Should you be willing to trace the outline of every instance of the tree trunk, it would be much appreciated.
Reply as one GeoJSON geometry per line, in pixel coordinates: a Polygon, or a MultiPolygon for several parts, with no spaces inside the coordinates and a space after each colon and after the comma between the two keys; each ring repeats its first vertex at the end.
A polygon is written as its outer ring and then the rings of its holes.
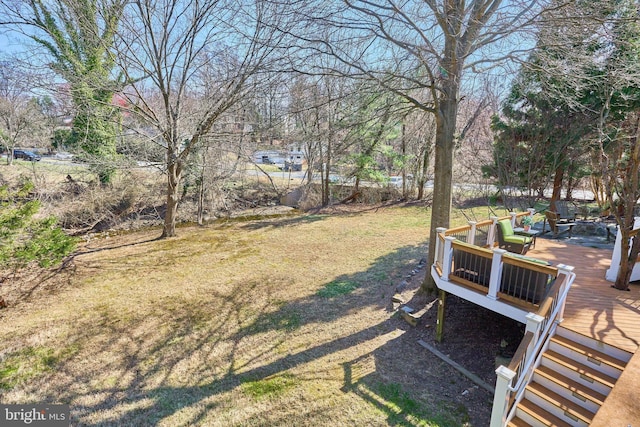
{"type": "Polygon", "coordinates": [[[563,180],[564,174],[564,169],[563,165],[558,165],[555,171],[553,184],[553,188],[550,205],[549,209],[552,211],[557,212],[556,207],[556,202],[560,200],[563,180]]]}
{"type": "Polygon", "coordinates": [[[204,207],[206,187],[205,179],[206,177],[206,166],[208,150],[208,145],[206,145],[202,157],[202,164],[200,170],[198,193],[197,219],[198,225],[204,225],[204,207]]]}
{"type": "Polygon", "coordinates": [[[173,237],[175,236],[177,213],[179,201],[179,188],[182,170],[180,160],[176,159],[176,160],[169,162],[167,173],[167,193],[166,210],[162,235],[161,238],[173,237]]]}
{"type": "MultiPolygon", "coordinates": [[[[628,290],[631,275],[640,251],[640,238],[636,232],[632,231],[635,226],[634,209],[637,203],[640,184],[640,178],[638,171],[640,168],[640,145],[638,142],[638,133],[640,130],[640,115],[638,115],[634,124],[633,132],[629,138],[629,144],[630,152],[627,160],[626,169],[622,175],[622,195],[619,206],[624,208],[623,216],[618,212],[614,212],[618,224],[621,235],[621,256],[620,267],[614,287],[621,290],[628,290]]],[[[613,197],[609,197],[610,204],[613,206],[613,197]]]]}
{"type": "Polygon", "coordinates": [[[402,177],[403,179],[402,184],[402,196],[405,201],[407,198],[407,177],[405,161],[406,157],[406,126],[403,119],[401,130],[401,152],[403,161],[402,166],[402,177]]]}
{"type": "MultiPolygon", "coordinates": [[[[452,200],[452,175],[455,131],[458,105],[458,86],[453,79],[449,79],[443,89],[445,94],[439,103],[436,118],[435,163],[436,166],[434,178],[433,201],[430,230],[428,257],[428,265],[432,265],[435,258],[435,244],[437,237],[437,227],[450,227],[450,215],[452,200]]],[[[435,294],[436,287],[431,275],[427,274],[421,288],[428,293],[435,294]]]]}
{"type": "Polygon", "coordinates": [[[326,161],[323,165],[323,173],[324,175],[322,193],[322,206],[328,206],[330,202],[330,186],[329,188],[330,181],[331,157],[332,143],[330,134],[329,138],[325,157],[326,161]]]}
{"type": "Polygon", "coordinates": [[[623,290],[628,290],[631,275],[640,251],[640,238],[636,233],[632,238],[631,250],[629,252],[629,237],[631,233],[629,229],[625,231],[621,229],[618,231],[622,233],[621,240],[621,256],[620,265],[614,286],[616,289],[623,290]],[[628,253],[628,257],[624,255],[628,253]]]}
{"type": "Polygon", "coordinates": [[[566,190],[565,200],[568,201],[572,201],[573,199],[573,194],[572,196],[573,189],[575,185],[575,168],[572,163],[571,163],[568,168],[568,176],[566,190]]]}
{"type": "Polygon", "coordinates": [[[198,200],[197,215],[197,219],[198,225],[204,225],[204,211],[205,191],[204,174],[201,174],[200,181],[198,191],[198,200]]]}

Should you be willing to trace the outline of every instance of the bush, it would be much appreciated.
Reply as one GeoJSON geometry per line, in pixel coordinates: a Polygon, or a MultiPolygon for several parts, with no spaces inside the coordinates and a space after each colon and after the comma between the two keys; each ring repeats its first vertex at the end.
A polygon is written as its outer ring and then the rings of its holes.
{"type": "Polygon", "coordinates": [[[109,185],[103,186],[93,182],[88,184],[77,181],[64,183],[63,192],[66,195],[59,200],[51,208],[59,219],[61,226],[74,234],[105,231],[111,229],[136,228],[140,226],[161,224],[161,207],[163,203],[162,194],[164,183],[160,181],[154,182],[135,172],[118,173],[109,185]]]}
{"type": "Polygon", "coordinates": [[[16,269],[24,267],[33,262],[42,267],[48,267],[60,263],[64,257],[71,253],[76,248],[76,240],[64,233],[58,226],[56,217],[35,218],[40,208],[40,201],[31,199],[30,195],[33,189],[33,185],[29,180],[17,191],[11,191],[8,186],[0,187],[0,262],[1,268],[16,269]]]}

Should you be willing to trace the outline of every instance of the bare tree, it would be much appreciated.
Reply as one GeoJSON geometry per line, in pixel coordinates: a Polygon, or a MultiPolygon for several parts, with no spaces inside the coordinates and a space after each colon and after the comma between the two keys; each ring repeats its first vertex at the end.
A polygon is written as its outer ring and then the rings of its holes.
{"type": "Polygon", "coordinates": [[[297,75],[290,89],[289,98],[289,110],[288,112],[292,119],[292,136],[301,142],[307,162],[306,182],[310,185],[313,181],[316,170],[320,168],[321,163],[318,146],[321,136],[321,115],[320,110],[323,103],[320,92],[320,87],[315,78],[303,75],[297,75]]]}
{"type": "Polygon", "coordinates": [[[340,125],[348,113],[347,100],[351,94],[353,87],[352,82],[326,72],[314,76],[298,75],[291,91],[290,112],[294,120],[293,133],[296,137],[301,139],[308,165],[307,174],[307,181],[310,185],[316,171],[320,171],[321,193],[321,204],[326,207],[330,202],[330,191],[331,173],[336,164],[336,158],[340,156],[344,150],[345,135],[349,132],[340,125]]]}
{"type": "Polygon", "coordinates": [[[257,0],[232,1],[220,0],[205,0],[197,2],[185,2],[178,0],[161,0],[156,2],[134,0],[125,11],[120,41],[117,47],[118,62],[129,83],[124,95],[129,103],[129,110],[140,117],[152,131],[151,139],[165,147],[167,184],[163,237],[174,237],[183,171],[190,153],[200,145],[223,114],[242,99],[249,88],[248,78],[263,70],[279,43],[270,25],[280,23],[286,15],[279,12],[276,5],[257,0]]]}
{"type": "MultiPolygon", "coordinates": [[[[307,32],[303,37],[306,43],[312,43],[316,50],[337,58],[350,68],[351,75],[359,75],[378,80],[387,89],[405,98],[418,109],[434,114],[436,127],[435,136],[435,156],[434,199],[431,222],[430,242],[436,241],[436,227],[449,227],[452,195],[452,176],[454,149],[459,135],[456,134],[459,103],[462,91],[472,89],[465,85],[465,75],[512,56],[518,48],[517,32],[526,28],[538,11],[538,0],[504,2],[500,0],[445,1],[429,0],[422,2],[411,1],[399,3],[392,0],[344,0],[342,10],[327,11],[328,6],[317,5],[321,12],[314,17],[325,24],[329,23],[334,29],[331,40],[318,38],[307,32]]],[[[433,261],[436,245],[429,245],[429,262],[433,261]]],[[[423,288],[433,290],[433,284],[429,277],[423,288]]]]}
{"type": "Polygon", "coordinates": [[[456,160],[460,158],[461,162],[457,162],[459,167],[459,175],[463,176],[463,182],[477,182],[481,176],[478,172],[482,166],[490,162],[493,145],[493,135],[491,131],[491,119],[497,110],[497,102],[492,94],[484,92],[468,98],[462,103],[459,114],[459,121],[462,128],[459,132],[461,136],[457,149],[456,160]]]}
{"type": "Polygon", "coordinates": [[[257,143],[263,146],[271,146],[278,143],[287,142],[288,130],[286,126],[286,101],[288,97],[288,83],[289,75],[280,71],[271,71],[253,76],[250,80],[251,91],[244,103],[248,122],[251,126],[254,139],[257,143]],[[271,84],[263,84],[265,80],[271,84]]]}
{"type": "Polygon", "coordinates": [[[334,76],[326,75],[322,77],[320,84],[321,95],[324,101],[320,110],[321,118],[318,122],[320,132],[319,134],[320,138],[317,145],[318,153],[322,168],[321,177],[322,199],[322,205],[327,206],[330,202],[330,193],[331,173],[334,166],[336,154],[340,152],[340,146],[344,136],[344,130],[340,128],[339,124],[344,116],[345,111],[342,107],[342,102],[349,91],[348,86],[344,80],[334,76]]]}
{"type": "Polygon", "coordinates": [[[39,136],[43,137],[47,130],[46,119],[36,99],[30,91],[28,73],[15,67],[15,65],[3,60],[0,64],[0,141],[7,150],[7,163],[11,164],[13,160],[13,152],[16,147],[27,144],[32,145],[36,144],[39,136]]]}
{"type": "MultiPolygon", "coordinates": [[[[238,170],[238,165],[246,158],[245,142],[246,136],[243,132],[224,128],[215,130],[208,135],[203,142],[202,147],[192,154],[198,159],[190,165],[197,189],[197,220],[200,225],[204,224],[206,218],[217,212],[228,210],[227,199],[225,194],[224,185],[238,170]]],[[[229,115],[234,118],[239,116],[229,115]]]]}

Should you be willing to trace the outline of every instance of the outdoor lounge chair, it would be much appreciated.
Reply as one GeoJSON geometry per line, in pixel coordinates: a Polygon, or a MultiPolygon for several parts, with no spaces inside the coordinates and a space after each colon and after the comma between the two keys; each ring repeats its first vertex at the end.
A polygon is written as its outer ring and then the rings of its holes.
{"type": "Polygon", "coordinates": [[[565,201],[556,201],[555,204],[556,212],[559,216],[559,220],[565,220],[568,222],[572,222],[576,220],[577,214],[577,208],[575,204],[571,202],[565,201]]]}
{"type": "Polygon", "coordinates": [[[533,238],[529,236],[519,235],[515,233],[512,227],[510,219],[499,220],[497,226],[497,232],[499,248],[507,250],[507,251],[519,254],[525,254],[528,250],[532,243],[533,238]]]}
{"type": "MultiPolygon", "coordinates": [[[[545,222],[548,222],[554,238],[558,237],[561,234],[568,232],[569,237],[571,237],[572,228],[576,223],[565,218],[561,218],[560,214],[550,211],[545,211],[545,222]]],[[[545,224],[544,229],[546,229],[546,224],[545,224]]]]}

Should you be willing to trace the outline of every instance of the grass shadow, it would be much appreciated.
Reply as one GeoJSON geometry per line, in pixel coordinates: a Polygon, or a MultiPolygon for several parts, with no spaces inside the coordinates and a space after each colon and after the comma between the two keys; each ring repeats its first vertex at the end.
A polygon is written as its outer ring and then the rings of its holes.
{"type": "Polygon", "coordinates": [[[328,215],[316,214],[305,214],[286,218],[282,218],[282,216],[258,217],[245,217],[236,219],[224,220],[224,222],[248,222],[240,227],[247,230],[258,230],[270,228],[283,228],[318,222],[330,217],[328,215]]]}
{"type": "MultiPolygon", "coordinates": [[[[375,260],[367,270],[340,276],[306,296],[294,300],[265,303],[258,312],[247,315],[247,305],[259,288],[258,282],[238,285],[230,292],[213,295],[209,301],[159,299],[156,310],[142,318],[133,313],[124,314],[111,311],[108,306],[97,307],[90,318],[79,316],[75,321],[74,334],[66,338],[65,345],[77,349],[66,358],[56,361],[55,371],[65,380],[57,386],[55,394],[44,396],[46,401],[72,403],[73,422],[87,425],[157,423],[177,416],[186,409],[195,413],[188,423],[207,419],[225,407],[228,394],[250,400],[264,394],[268,399],[280,399],[280,389],[286,395],[310,379],[300,378],[299,369],[310,369],[317,374],[319,361],[377,342],[404,325],[394,317],[386,316],[382,322],[365,322],[366,326],[352,326],[350,320],[369,310],[387,310],[396,284],[425,254],[425,245],[403,247],[375,260]],[[99,379],[76,369],[83,359],[101,364],[99,379]],[[335,323],[338,328],[331,339],[324,335],[319,341],[301,336],[320,328],[331,329],[335,323]],[[326,294],[321,290],[331,288],[331,283],[349,283],[348,289],[326,294]],[[92,423],[91,414],[107,412],[112,415],[92,423]],[[185,370],[190,378],[184,385],[176,384],[185,370]],[[283,346],[290,341],[300,341],[296,348],[283,346]],[[91,392],[92,400],[86,394],[89,383],[91,392]],[[218,313],[213,321],[207,313],[218,313]]],[[[378,391],[385,388],[385,383],[368,385],[378,391]]],[[[266,412],[255,416],[270,420],[266,412]]],[[[28,386],[30,380],[20,386],[28,386]]]]}
{"type": "MultiPolygon", "coordinates": [[[[343,364],[344,374],[344,384],[341,390],[346,393],[353,393],[369,403],[386,416],[387,425],[412,427],[419,426],[439,426],[456,427],[468,423],[469,418],[467,409],[462,405],[447,401],[435,399],[431,395],[429,400],[425,399],[425,395],[418,396],[414,393],[409,393],[401,383],[383,380],[377,372],[369,366],[376,361],[376,356],[375,352],[343,364]]],[[[395,345],[391,341],[388,345],[395,345]]]]}
{"type": "MultiPolygon", "coordinates": [[[[222,272],[230,279],[184,283],[178,292],[168,287],[145,287],[146,293],[136,293],[134,288],[105,289],[112,293],[130,292],[140,298],[139,307],[96,303],[86,312],[77,311],[67,322],[68,331],[60,338],[60,346],[71,349],[54,360],[52,369],[17,383],[11,396],[38,396],[41,401],[71,403],[74,425],[191,425],[196,424],[263,425],[308,423],[312,416],[314,423],[349,424],[351,420],[339,408],[357,410],[364,423],[410,423],[413,418],[435,423],[450,397],[437,395],[438,370],[421,350],[416,361],[430,373],[423,388],[405,384],[403,378],[416,372],[415,366],[404,369],[402,358],[414,353],[415,340],[401,339],[409,326],[392,314],[391,295],[426,253],[426,243],[406,245],[374,259],[343,264],[347,272],[320,282],[313,278],[313,269],[299,271],[297,281],[287,281],[287,266],[269,271],[275,278],[255,267],[243,280],[232,280],[235,262],[250,263],[261,239],[263,229],[299,226],[325,220],[325,214],[272,219],[237,224],[237,229],[259,232],[228,243],[220,234],[197,233],[187,238],[152,244],[143,255],[121,252],[99,262],[89,258],[82,267],[86,276],[106,266],[117,276],[136,274],[143,278],[165,279],[149,273],[148,263],[171,266],[175,259],[196,260],[202,251],[220,255],[205,259],[230,266],[222,272]],[[365,354],[372,355],[373,373],[356,382],[358,391],[345,396],[341,390],[343,375],[342,365],[365,354]],[[280,294],[276,286],[299,286],[299,292],[280,294]],[[399,360],[397,368],[390,368],[391,360],[399,360]],[[429,389],[429,400],[419,397],[429,389]],[[46,382],[56,386],[39,387],[46,382]]],[[[358,245],[369,237],[385,248],[388,236],[379,231],[355,230],[344,225],[344,233],[352,233],[345,247],[358,257],[358,245]]],[[[19,349],[9,348],[0,353],[0,361],[20,358],[19,349]]],[[[181,262],[182,270],[166,270],[177,276],[183,275],[189,263],[181,262]]],[[[385,222],[383,226],[399,228],[404,224],[385,222]]],[[[454,419],[465,423],[465,414],[455,414],[454,419]]],[[[125,246],[154,242],[129,242],[125,246]]]]}

